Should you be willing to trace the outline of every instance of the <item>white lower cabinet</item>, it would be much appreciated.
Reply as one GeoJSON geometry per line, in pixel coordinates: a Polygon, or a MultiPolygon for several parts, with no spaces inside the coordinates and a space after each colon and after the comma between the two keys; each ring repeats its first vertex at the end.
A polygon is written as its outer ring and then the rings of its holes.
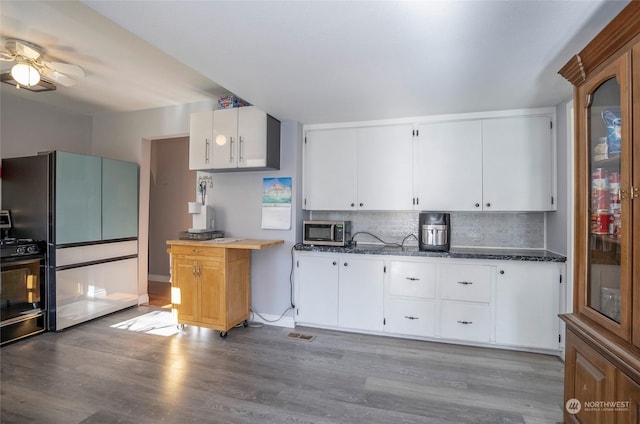
{"type": "Polygon", "coordinates": [[[385,305],[385,332],[391,333],[424,337],[434,337],[436,334],[436,304],[435,300],[422,300],[391,298],[386,300],[385,305]]]}
{"type": "Polygon", "coordinates": [[[492,267],[481,265],[449,264],[445,264],[440,265],[440,297],[443,299],[489,303],[491,296],[491,271],[492,267]]]}
{"type": "Polygon", "coordinates": [[[442,263],[440,267],[440,296],[442,300],[440,304],[440,336],[445,338],[487,343],[491,341],[492,328],[491,309],[492,279],[492,267],[483,265],[471,265],[455,263],[442,263]]]}
{"type": "Polygon", "coordinates": [[[489,343],[491,338],[491,311],[489,303],[479,303],[448,301],[441,301],[440,314],[440,335],[442,338],[489,343]]]}
{"type": "Polygon", "coordinates": [[[296,321],[301,323],[314,324],[326,326],[338,326],[338,256],[309,256],[299,255],[297,261],[296,296],[296,321]]]}
{"type": "Polygon", "coordinates": [[[296,262],[296,322],[304,324],[372,331],[383,331],[383,293],[384,261],[370,258],[359,258],[354,255],[315,254],[310,255],[298,254],[296,262]]]}
{"type": "Polygon", "coordinates": [[[383,293],[384,261],[376,259],[360,259],[353,256],[345,255],[340,257],[338,308],[338,326],[343,328],[376,331],[383,331],[383,293]]]}
{"type": "Polygon", "coordinates": [[[558,340],[561,291],[560,277],[563,273],[564,264],[555,262],[540,262],[409,257],[386,255],[366,255],[314,252],[297,252],[297,266],[295,283],[296,301],[296,322],[300,324],[429,339],[531,350],[561,351],[558,340]]]}
{"type": "Polygon", "coordinates": [[[433,263],[397,260],[389,262],[389,277],[385,292],[385,332],[407,335],[412,335],[424,337],[434,337],[436,333],[436,285],[437,265],[433,263]]]}
{"type": "Polygon", "coordinates": [[[554,263],[533,263],[508,261],[498,266],[496,297],[496,343],[506,345],[547,349],[559,349],[560,321],[558,317],[561,286],[561,265],[554,263]]]}

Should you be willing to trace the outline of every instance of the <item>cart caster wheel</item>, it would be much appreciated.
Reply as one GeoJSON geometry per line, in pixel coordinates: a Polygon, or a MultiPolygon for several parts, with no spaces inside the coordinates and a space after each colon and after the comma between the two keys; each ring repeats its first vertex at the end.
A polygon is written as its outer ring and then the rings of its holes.
{"type": "Polygon", "coordinates": [[[222,332],[222,330],[219,334],[221,338],[226,339],[228,334],[226,331],[222,332]]]}
{"type": "Polygon", "coordinates": [[[246,328],[250,325],[249,324],[248,320],[244,320],[243,323],[243,327],[246,328]]]}
{"type": "Polygon", "coordinates": [[[184,324],[178,324],[177,327],[177,329],[181,331],[184,330],[185,326],[184,324]]]}

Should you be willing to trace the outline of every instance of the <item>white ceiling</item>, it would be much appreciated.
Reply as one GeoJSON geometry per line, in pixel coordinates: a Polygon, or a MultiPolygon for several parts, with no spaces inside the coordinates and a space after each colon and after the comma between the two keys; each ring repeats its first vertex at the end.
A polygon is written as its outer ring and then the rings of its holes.
{"type": "MultiPolygon", "coordinates": [[[[452,0],[448,1],[126,1],[36,2],[1,0],[1,36],[19,38],[45,46],[51,59],[79,64],[88,75],[75,86],[47,93],[28,93],[23,90],[19,95],[89,114],[147,109],[214,99],[229,90],[277,117],[307,123],[340,122],[557,105],[571,96],[571,85],[556,73],[572,55],[580,51],[629,1],[452,0]]],[[[2,94],[15,89],[3,84],[2,94]]]]}

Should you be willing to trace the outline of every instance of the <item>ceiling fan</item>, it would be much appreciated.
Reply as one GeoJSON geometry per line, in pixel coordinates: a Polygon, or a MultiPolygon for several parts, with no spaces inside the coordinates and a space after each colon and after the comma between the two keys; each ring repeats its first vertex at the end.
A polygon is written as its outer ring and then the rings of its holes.
{"type": "Polygon", "coordinates": [[[55,85],[50,83],[59,84],[66,87],[73,86],[77,80],[85,77],[85,72],[80,66],[67,63],[51,61],[45,59],[44,49],[37,45],[23,40],[11,38],[3,40],[4,42],[0,47],[0,61],[15,62],[9,74],[2,74],[2,81],[10,83],[18,88],[22,87],[35,91],[42,91],[55,89],[55,85]],[[41,79],[49,83],[44,90],[33,90],[33,87],[41,85],[41,79]],[[14,82],[8,81],[12,79],[14,82]]]}

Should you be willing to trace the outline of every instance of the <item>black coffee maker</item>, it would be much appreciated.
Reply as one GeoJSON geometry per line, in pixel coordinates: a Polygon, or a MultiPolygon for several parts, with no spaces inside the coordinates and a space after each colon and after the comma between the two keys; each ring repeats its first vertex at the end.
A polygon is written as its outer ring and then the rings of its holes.
{"type": "Polygon", "coordinates": [[[450,213],[428,212],[421,212],[419,215],[419,250],[424,251],[449,251],[450,247],[450,213]]]}

